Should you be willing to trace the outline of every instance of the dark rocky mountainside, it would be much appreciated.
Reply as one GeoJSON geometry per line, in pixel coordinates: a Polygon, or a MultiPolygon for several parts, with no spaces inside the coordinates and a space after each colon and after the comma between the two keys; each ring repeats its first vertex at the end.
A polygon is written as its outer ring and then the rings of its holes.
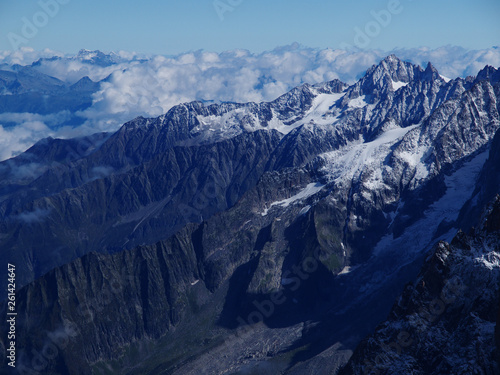
{"type": "Polygon", "coordinates": [[[485,374],[492,375],[500,373],[499,355],[500,351],[499,317],[500,297],[500,195],[487,210],[479,226],[468,234],[461,232],[449,243],[441,242],[436,246],[434,254],[428,259],[416,281],[406,286],[404,292],[395,304],[387,320],[377,327],[374,334],[365,339],[358,347],[342,374],[485,374]]]}
{"type": "Polygon", "coordinates": [[[134,245],[153,242],[169,236],[190,221],[199,221],[215,212],[224,210],[233,205],[246,189],[255,184],[265,167],[265,158],[280,140],[278,133],[261,131],[239,136],[213,145],[194,147],[173,148],[141,165],[129,169],[124,173],[111,174],[113,166],[72,168],[66,165],[50,169],[24,190],[18,189],[12,195],[21,197],[31,193],[42,196],[27,204],[24,199],[21,212],[12,211],[11,200],[0,203],[11,219],[4,222],[3,248],[11,250],[8,257],[18,264],[23,272],[18,282],[25,282],[90,251],[112,252],[127,246],[130,241],[134,245]],[[72,182],[77,181],[84,185],[73,189],[61,189],[58,194],[48,194],[43,191],[51,192],[51,181],[58,185],[60,180],[72,182]],[[65,179],[64,173],[73,174],[72,178],[65,179]],[[25,211],[32,213],[23,215],[25,211]]]}
{"type": "Polygon", "coordinates": [[[498,168],[500,116],[498,70],[487,66],[475,77],[447,81],[429,64],[425,69],[390,56],[371,68],[358,83],[348,86],[338,81],[301,86],[270,103],[181,104],[157,119],[138,118],[123,125],[119,132],[72,140],[45,140],[15,159],[0,163],[0,259],[17,265],[19,283],[24,286],[18,293],[20,365],[41,373],[68,374],[333,374],[346,363],[358,343],[385,318],[408,282],[414,282],[429,252],[439,240],[450,242],[459,228],[476,224],[473,218],[494,196],[498,168]]]}

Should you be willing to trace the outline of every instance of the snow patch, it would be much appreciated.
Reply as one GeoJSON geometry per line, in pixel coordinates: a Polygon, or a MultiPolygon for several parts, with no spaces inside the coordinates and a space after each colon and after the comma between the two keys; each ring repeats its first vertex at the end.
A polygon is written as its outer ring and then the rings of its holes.
{"type": "Polygon", "coordinates": [[[429,174],[428,166],[425,162],[424,159],[429,150],[429,146],[418,146],[418,147],[408,151],[403,151],[398,153],[398,157],[409,165],[410,167],[415,168],[415,173],[413,179],[417,181],[424,180],[429,174]]]}
{"type": "Polygon", "coordinates": [[[236,130],[239,126],[239,122],[246,112],[245,109],[241,108],[230,111],[220,116],[213,115],[209,116],[204,116],[198,115],[197,118],[200,124],[192,129],[191,132],[193,134],[199,133],[205,131],[209,131],[216,132],[221,134],[228,133],[232,129],[236,130]]]}
{"type": "Polygon", "coordinates": [[[396,81],[392,81],[392,86],[394,91],[396,91],[403,87],[407,86],[409,84],[406,82],[396,81]]]}
{"type": "Polygon", "coordinates": [[[301,210],[298,215],[299,216],[306,214],[310,209],[311,207],[312,206],[308,205],[303,208],[301,210]]]}
{"type": "Polygon", "coordinates": [[[335,103],[345,95],[345,93],[338,94],[320,94],[314,99],[311,107],[305,115],[303,119],[299,121],[295,124],[293,126],[305,124],[312,122],[319,125],[329,125],[336,121],[337,116],[332,113],[330,109],[335,103]]]}
{"type": "Polygon", "coordinates": [[[305,199],[319,192],[325,185],[318,182],[308,184],[308,185],[302,190],[297,194],[289,198],[280,201],[274,202],[260,214],[263,216],[266,216],[269,210],[274,206],[280,206],[284,208],[288,207],[291,204],[297,201],[305,199]]]}
{"type": "Polygon", "coordinates": [[[495,252],[489,252],[491,253],[484,254],[479,257],[475,259],[475,261],[481,264],[489,270],[498,269],[500,268],[500,254],[499,254],[495,252]]]}
{"type": "Polygon", "coordinates": [[[384,161],[386,157],[391,151],[391,147],[409,132],[420,125],[415,125],[404,128],[395,127],[383,133],[376,139],[370,142],[360,143],[359,141],[350,144],[338,150],[320,155],[326,162],[323,170],[327,175],[329,179],[339,183],[352,180],[359,177],[366,168],[371,168],[373,171],[371,178],[364,181],[364,187],[370,190],[375,190],[383,187],[382,171],[384,167],[384,161]]]}
{"type": "Polygon", "coordinates": [[[369,104],[366,100],[366,96],[364,95],[362,95],[355,99],[353,99],[348,103],[348,107],[353,108],[362,108],[368,105],[369,104]]]}
{"type": "Polygon", "coordinates": [[[319,94],[314,98],[310,109],[304,115],[301,119],[286,126],[276,113],[272,108],[272,118],[264,127],[257,116],[250,108],[238,108],[230,111],[220,116],[213,115],[209,116],[198,115],[197,119],[200,124],[192,129],[191,133],[202,141],[213,138],[221,139],[235,136],[244,131],[251,132],[259,130],[269,130],[273,129],[285,135],[289,133],[296,128],[305,124],[330,125],[337,121],[339,115],[330,110],[335,103],[345,95],[345,93],[338,94],[319,94]]]}
{"type": "Polygon", "coordinates": [[[360,267],[362,265],[358,265],[353,267],[347,266],[346,265],[338,275],[344,275],[352,272],[360,267]]]}

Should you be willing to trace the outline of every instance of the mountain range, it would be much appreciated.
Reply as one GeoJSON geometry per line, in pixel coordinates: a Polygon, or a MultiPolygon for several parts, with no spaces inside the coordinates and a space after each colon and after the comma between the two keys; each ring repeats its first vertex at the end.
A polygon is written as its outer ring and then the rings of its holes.
{"type": "MultiPolygon", "coordinates": [[[[498,373],[498,274],[499,270],[498,213],[500,134],[500,70],[487,65],[474,77],[447,79],[430,64],[423,68],[390,55],[367,70],[363,77],[352,85],[336,80],[314,85],[304,84],[270,102],[209,104],[198,101],[178,105],[156,118],[139,117],[124,124],[118,131],[71,139],[44,139],[18,156],[0,163],[0,260],[17,265],[18,371],[53,374],[312,374],[416,373],[435,374],[498,373]]],[[[76,83],[79,97],[96,89],[91,80],[76,83]]],[[[15,86],[13,79],[4,88],[20,96],[31,81],[15,86]]],[[[72,89],[53,81],[54,90],[64,96],[72,89]]],[[[5,322],[7,305],[4,301],[0,311],[5,322]]],[[[7,269],[0,269],[0,279],[7,279],[7,269]]],[[[4,340],[7,327],[2,326],[0,337],[4,340]]]]}

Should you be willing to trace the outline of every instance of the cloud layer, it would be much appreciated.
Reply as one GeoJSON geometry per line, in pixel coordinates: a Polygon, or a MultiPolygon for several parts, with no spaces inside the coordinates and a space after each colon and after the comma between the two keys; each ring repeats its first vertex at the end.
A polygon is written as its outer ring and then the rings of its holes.
{"type": "Polygon", "coordinates": [[[0,64],[29,64],[41,57],[58,56],[62,59],[44,60],[35,67],[42,72],[72,83],[86,75],[95,81],[103,80],[99,91],[94,94],[93,106],[78,114],[86,119],[85,123],[77,129],[63,128],[54,132],[44,119],[36,118],[36,115],[24,114],[25,121],[20,117],[16,127],[9,129],[0,128],[0,159],[5,159],[27,148],[35,141],[47,136],[71,136],[99,131],[114,131],[123,123],[137,116],[153,117],[165,113],[174,105],[194,100],[218,101],[255,102],[272,100],[294,87],[307,82],[312,84],[337,78],[348,83],[354,82],[371,66],[392,52],[402,59],[425,66],[430,60],[443,76],[451,78],[474,75],[486,65],[500,66],[500,49],[496,47],[484,50],[469,51],[462,48],[449,46],[431,50],[426,48],[388,51],[372,50],[368,51],[320,50],[302,47],[296,44],[258,54],[244,50],[236,50],[219,53],[198,51],[172,56],[140,56],[134,53],[120,52],[116,54],[116,64],[103,66],[70,56],[65,56],[48,50],[37,52],[27,48],[14,52],[0,52],[0,64]]]}

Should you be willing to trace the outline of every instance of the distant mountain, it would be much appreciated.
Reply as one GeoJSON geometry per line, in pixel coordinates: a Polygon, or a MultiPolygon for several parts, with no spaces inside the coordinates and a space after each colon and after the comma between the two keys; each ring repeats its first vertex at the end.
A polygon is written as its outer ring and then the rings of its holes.
{"type": "Polygon", "coordinates": [[[68,62],[73,61],[77,61],[98,66],[103,67],[108,67],[124,61],[120,56],[113,52],[106,54],[98,50],[90,51],[92,50],[81,49],[75,56],[67,57],[62,57],[56,56],[48,58],[42,58],[32,63],[31,67],[36,67],[41,65],[47,61],[64,61],[68,62]]]}
{"type": "MultiPolygon", "coordinates": [[[[447,80],[429,63],[425,69],[391,55],[372,67],[352,86],[335,80],[321,84],[299,86],[271,102],[206,104],[199,102],[180,104],[158,118],[137,118],[123,125],[118,132],[71,140],[46,139],[14,159],[0,163],[0,260],[16,264],[18,283],[26,286],[18,292],[20,362],[30,369],[34,352],[41,354],[49,341],[64,336],[70,343],[44,362],[42,373],[92,374],[104,370],[119,374],[196,374],[245,373],[330,374],[345,365],[357,344],[385,318],[406,284],[415,280],[426,258],[439,240],[450,242],[462,225],[473,225],[473,216],[495,191],[495,182],[485,191],[479,182],[499,174],[494,159],[500,149],[493,140],[500,127],[499,104],[500,86],[498,69],[486,67],[474,78],[447,80]]],[[[6,279],[6,270],[0,269],[0,278],[6,279]]],[[[85,79],[79,86],[92,84],[85,79]]]]}
{"type": "MultiPolygon", "coordinates": [[[[75,112],[83,110],[92,105],[92,95],[99,89],[100,84],[91,80],[87,77],[83,78],[75,84],[71,85],[53,77],[44,74],[29,66],[24,66],[14,65],[5,70],[0,70],[0,113],[28,113],[45,115],[57,113],[63,111],[68,111],[71,117],[75,118],[75,112]]],[[[10,125],[5,123],[1,125],[10,125]]]]}
{"type": "Polygon", "coordinates": [[[95,64],[101,66],[109,66],[115,64],[121,60],[119,56],[112,52],[110,54],[106,54],[98,50],[91,51],[89,50],[83,49],[76,55],[75,59],[83,61],[88,63],[95,64]]]}

